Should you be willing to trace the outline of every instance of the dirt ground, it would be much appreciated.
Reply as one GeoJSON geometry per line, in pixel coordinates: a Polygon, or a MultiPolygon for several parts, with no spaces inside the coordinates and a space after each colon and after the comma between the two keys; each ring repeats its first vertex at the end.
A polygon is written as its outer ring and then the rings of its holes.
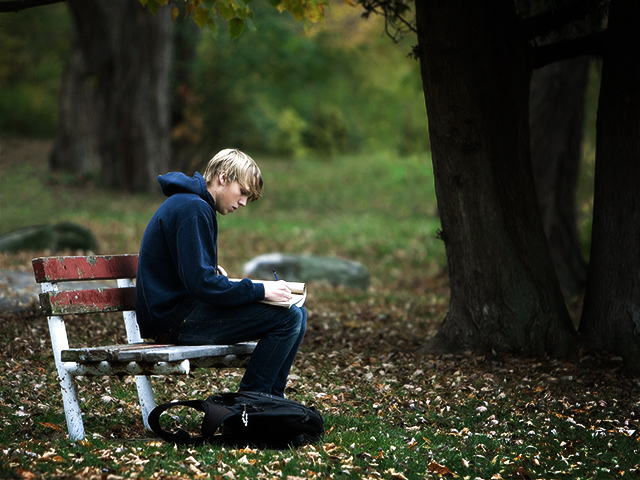
{"type": "Polygon", "coordinates": [[[52,150],[54,142],[52,139],[36,139],[14,138],[0,137],[0,169],[10,165],[25,163],[33,165],[43,165],[47,162],[48,157],[52,150]]]}

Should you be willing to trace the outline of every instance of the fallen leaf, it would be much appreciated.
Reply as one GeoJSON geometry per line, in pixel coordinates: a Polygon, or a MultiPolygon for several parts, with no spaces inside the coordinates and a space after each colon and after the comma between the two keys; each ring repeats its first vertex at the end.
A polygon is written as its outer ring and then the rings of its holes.
{"type": "Polygon", "coordinates": [[[40,422],[40,426],[41,425],[47,428],[51,429],[55,431],[63,431],[62,427],[56,424],[48,422],[40,422]]]}
{"type": "Polygon", "coordinates": [[[407,480],[407,478],[404,474],[400,472],[396,472],[395,469],[390,469],[385,472],[386,473],[390,474],[390,479],[395,480],[407,480]]]}
{"type": "Polygon", "coordinates": [[[449,475],[455,477],[457,477],[457,475],[449,470],[447,466],[441,465],[436,462],[431,462],[431,463],[428,468],[429,472],[431,472],[441,476],[449,475]]]}
{"type": "Polygon", "coordinates": [[[16,471],[18,478],[25,480],[29,480],[38,478],[36,474],[30,471],[23,468],[18,468],[16,471]]]}

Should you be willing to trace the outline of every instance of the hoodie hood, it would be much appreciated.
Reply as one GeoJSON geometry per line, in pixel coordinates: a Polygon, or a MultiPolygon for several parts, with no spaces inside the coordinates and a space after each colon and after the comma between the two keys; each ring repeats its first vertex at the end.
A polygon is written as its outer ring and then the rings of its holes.
{"type": "Polygon", "coordinates": [[[164,175],[158,176],[158,181],[165,196],[170,197],[177,194],[195,194],[204,200],[215,209],[213,198],[207,189],[206,181],[200,173],[196,172],[193,177],[188,176],[180,172],[171,172],[164,175]]]}

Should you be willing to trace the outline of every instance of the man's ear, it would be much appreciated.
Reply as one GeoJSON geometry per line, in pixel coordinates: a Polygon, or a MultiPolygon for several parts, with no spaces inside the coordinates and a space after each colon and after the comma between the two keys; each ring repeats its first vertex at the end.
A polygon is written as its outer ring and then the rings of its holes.
{"type": "Polygon", "coordinates": [[[225,185],[225,184],[227,180],[227,176],[226,171],[224,171],[219,174],[219,178],[218,176],[221,185],[225,185]]]}

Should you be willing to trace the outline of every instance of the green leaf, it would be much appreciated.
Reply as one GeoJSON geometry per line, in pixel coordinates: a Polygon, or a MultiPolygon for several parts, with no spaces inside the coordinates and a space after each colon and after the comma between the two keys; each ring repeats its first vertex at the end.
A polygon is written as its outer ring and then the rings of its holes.
{"type": "Polygon", "coordinates": [[[249,31],[253,33],[257,31],[257,28],[253,20],[253,11],[252,14],[246,18],[245,23],[245,28],[249,30],[249,31]]]}
{"type": "Polygon", "coordinates": [[[155,15],[157,12],[160,6],[168,4],[168,0],[139,0],[142,5],[148,9],[151,13],[155,15]]]}
{"type": "Polygon", "coordinates": [[[228,20],[232,19],[236,14],[239,8],[237,4],[232,0],[219,0],[217,7],[218,11],[222,17],[228,20]]]}
{"type": "Polygon", "coordinates": [[[178,8],[174,6],[174,7],[171,8],[171,17],[173,22],[177,21],[178,17],[179,19],[180,12],[178,8]]]}
{"type": "Polygon", "coordinates": [[[237,17],[235,17],[230,20],[229,25],[229,31],[233,39],[234,38],[238,38],[242,33],[244,29],[245,21],[237,17]]]}
{"type": "Polygon", "coordinates": [[[239,19],[245,20],[251,11],[252,10],[246,5],[242,7],[236,12],[236,17],[241,18],[239,19]]]}
{"type": "Polygon", "coordinates": [[[155,15],[157,12],[160,6],[158,2],[154,0],[148,0],[146,6],[149,11],[153,14],[155,15]]]}
{"type": "Polygon", "coordinates": [[[211,11],[205,8],[200,7],[194,10],[193,14],[194,22],[201,28],[208,24],[212,21],[211,18],[211,11]]]}

